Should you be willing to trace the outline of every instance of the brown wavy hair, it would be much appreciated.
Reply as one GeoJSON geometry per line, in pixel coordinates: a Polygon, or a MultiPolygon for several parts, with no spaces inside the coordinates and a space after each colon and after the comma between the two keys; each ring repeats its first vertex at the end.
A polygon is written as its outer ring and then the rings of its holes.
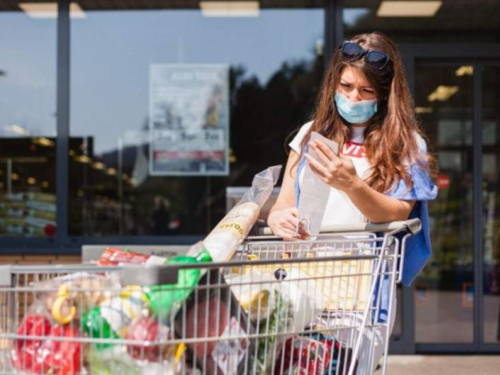
{"type": "Polygon", "coordinates": [[[311,134],[314,130],[339,143],[339,150],[344,150],[344,145],[350,140],[352,131],[350,125],[339,115],[334,100],[342,72],[348,66],[356,67],[363,72],[376,91],[378,110],[365,130],[365,150],[366,156],[372,166],[365,182],[378,192],[387,193],[402,178],[410,190],[414,185],[407,171],[408,163],[417,163],[418,167],[429,172],[433,181],[437,180],[437,166],[435,157],[428,152],[425,156],[419,151],[418,136],[425,140],[424,133],[420,128],[415,115],[413,100],[405,76],[402,60],[398,51],[391,39],[379,32],[372,33],[357,35],[349,39],[361,45],[365,49],[382,51],[390,55],[390,62],[382,69],[376,69],[365,63],[365,57],[353,62],[345,60],[340,47],[335,50],[324,78],[317,101],[312,126],[302,141],[301,149],[305,150],[311,134]]]}

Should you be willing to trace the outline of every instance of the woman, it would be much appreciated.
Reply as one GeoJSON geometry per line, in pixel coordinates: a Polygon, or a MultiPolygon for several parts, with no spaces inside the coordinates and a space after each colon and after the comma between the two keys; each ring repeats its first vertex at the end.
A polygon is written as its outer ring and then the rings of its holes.
{"type": "MultiPolygon", "coordinates": [[[[290,144],[291,149],[280,194],[269,215],[268,224],[275,234],[286,240],[293,239],[298,224],[297,209],[300,193],[300,189],[306,163],[320,179],[331,187],[322,225],[390,222],[417,217],[421,219],[423,226],[422,232],[407,241],[402,282],[408,286],[424,266],[430,255],[427,206],[426,201],[436,197],[437,189],[434,183],[436,175],[435,159],[426,153],[426,145],[416,119],[411,96],[405,77],[401,58],[394,43],[385,35],[376,32],[356,36],[345,42],[334,52],[319,95],[313,120],[303,126],[290,144]],[[336,154],[319,140],[311,141],[310,136],[314,130],[339,144],[340,153],[336,154]],[[319,156],[319,162],[308,154],[310,148],[319,156]]],[[[376,348],[374,366],[383,353],[380,348],[376,348]]],[[[300,227],[298,237],[305,238],[308,234],[300,227]]]]}

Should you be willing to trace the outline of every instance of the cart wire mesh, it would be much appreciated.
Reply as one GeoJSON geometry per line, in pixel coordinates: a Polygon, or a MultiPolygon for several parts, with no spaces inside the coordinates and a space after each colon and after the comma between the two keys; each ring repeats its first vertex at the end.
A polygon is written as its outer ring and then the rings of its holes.
{"type": "Polygon", "coordinates": [[[405,224],[384,233],[360,231],[323,234],[312,240],[283,242],[272,238],[247,238],[230,262],[180,264],[153,267],[137,266],[99,267],[94,265],[6,266],[0,268],[0,373],[69,374],[319,374],[371,374],[381,355],[385,374],[388,338],[393,320],[395,285],[400,280],[405,240],[416,231],[405,224]]]}

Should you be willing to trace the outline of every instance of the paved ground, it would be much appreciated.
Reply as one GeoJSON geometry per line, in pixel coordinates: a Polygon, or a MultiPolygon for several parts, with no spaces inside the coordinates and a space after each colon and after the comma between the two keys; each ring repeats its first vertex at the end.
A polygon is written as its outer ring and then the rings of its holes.
{"type": "MultiPolygon", "coordinates": [[[[448,374],[453,375],[500,375],[500,355],[483,356],[471,355],[450,356],[434,355],[391,355],[388,359],[387,375],[444,375],[448,374]]],[[[374,375],[381,375],[382,373],[379,369],[374,375]]]]}

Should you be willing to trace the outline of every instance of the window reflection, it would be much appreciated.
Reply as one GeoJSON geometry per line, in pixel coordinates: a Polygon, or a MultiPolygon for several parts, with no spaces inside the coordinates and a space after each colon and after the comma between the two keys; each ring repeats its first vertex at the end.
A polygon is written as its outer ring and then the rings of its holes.
{"type": "Polygon", "coordinates": [[[48,18],[33,18],[21,10],[18,2],[10,2],[0,7],[0,102],[0,236],[21,237],[30,237],[53,236],[56,232],[56,174],[55,170],[56,124],[56,13],[48,18]]]}
{"type": "Polygon", "coordinates": [[[437,153],[440,168],[439,185],[440,189],[437,199],[429,203],[429,212],[432,247],[433,252],[430,260],[415,282],[416,330],[416,343],[469,343],[473,341],[473,283],[474,279],[473,268],[474,251],[473,234],[473,167],[472,130],[472,92],[473,82],[472,75],[457,75],[458,66],[431,66],[421,65],[416,68],[415,104],[423,126],[430,139],[429,149],[437,153]],[[451,88],[444,90],[439,87],[451,88]]]}
{"type": "MultiPolygon", "coordinates": [[[[264,1],[257,17],[206,17],[198,10],[126,10],[100,11],[84,6],[86,18],[72,21],[70,200],[70,234],[94,236],[121,235],[197,235],[207,233],[224,215],[226,208],[226,188],[230,186],[249,186],[255,174],[269,166],[286,162],[285,137],[309,119],[323,72],[322,42],[324,18],[322,4],[310,1],[294,2],[295,9],[267,9],[264,1]],[[150,83],[151,65],[199,66],[221,64],[228,67],[227,91],[229,141],[227,153],[230,173],[226,176],[206,176],[198,172],[188,176],[161,176],[151,174],[151,155],[156,145],[152,143],[150,122],[151,88],[150,83]],[[169,222],[158,226],[158,221],[169,222]]],[[[200,106],[205,97],[200,90],[185,106],[200,106]]],[[[170,149],[162,156],[181,159],[187,155],[170,149]]],[[[178,167],[186,171],[210,171],[211,166],[178,167]]],[[[216,155],[205,150],[200,157],[216,155]]],[[[187,92],[178,89],[178,98],[187,92]]],[[[192,109],[183,109],[183,114],[192,113],[192,109]]]]}

